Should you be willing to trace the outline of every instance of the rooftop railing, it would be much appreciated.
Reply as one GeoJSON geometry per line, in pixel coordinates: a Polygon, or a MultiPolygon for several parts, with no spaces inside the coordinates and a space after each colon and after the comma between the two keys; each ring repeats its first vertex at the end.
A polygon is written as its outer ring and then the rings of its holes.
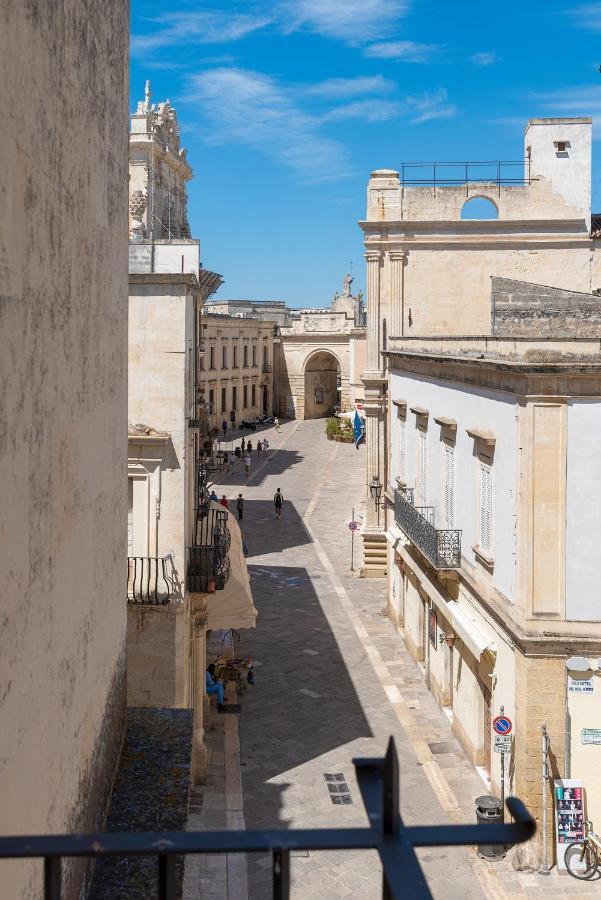
{"type": "Polygon", "coordinates": [[[511,824],[406,826],[400,816],[399,797],[399,764],[394,742],[391,737],[385,758],[355,759],[353,763],[369,823],[366,827],[253,831],[227,831],[97,834],[0,837],[0,859],[25,859],[44,858],[44,900],[62,900],[62,861],[64,857],[82,857],[151,856],[157,858],[158,900],[176,900],[178,895],[176,856],[189,854],[271,852],[273,900],[290,900],[290,855],[295,851],[377,850],[382,867],[382,897],[386,900],[431,900],[432,896],[415,852],[416,847],[463,846],[485,843],[489,845],[512,845],[527,841],[535,833],[535,822],[521,801],[515,798],[507,799],[507,808],[514,820],[511,824]]]}
{"type": "Polygon", "coordinates": [[[168,571],[168,566],[171,562],[171,555],[164,558],[152,557],[130,556],[128,561],[127,598],[129,603],[136,604],[142,604],[165,605],[169,603],[172,593],[171,580],[168,571]]]}
{"type": "Polygon", "coordinates": [[[394,490],[394,515],[396,523],[421,552],[436,569],[457,569],[461,563],[461,530],[455,529],[439,529],[435,527],[435,511],[433,506],[414,506],[414,491],[410,488],[394,490]]]}
{"type": "Polygon", "coordinates": [[[530,185],[530,160],[526,158],[521,160],[504,161],[434,162],[410,162],[401,164],[400,177],[401,184],[407,186],[452,186],[482,183],[500,185],[530,185]]]}

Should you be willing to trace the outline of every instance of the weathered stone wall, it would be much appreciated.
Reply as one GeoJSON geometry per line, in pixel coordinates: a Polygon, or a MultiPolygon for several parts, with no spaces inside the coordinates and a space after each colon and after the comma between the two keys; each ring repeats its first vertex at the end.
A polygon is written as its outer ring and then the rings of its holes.
{"type": "Polygon", "coordinates": [[[581,337],[601,335],[601,297],[593,294],[567,290],[511,279],[491,276],[491,334],[502,336],[566,337],[577,336],[581,337]]]}
{"type": "MultiPolygon", "coordinates": [[[[5,109],[0,186],[3,215],[0,227],[0,386],[0,461],[3,489],[0,511],[0,564],[3,574],[0,656],[0,834],[95,830],[102,825],[124,727],[125,695],[125,585],[126,527],[127,153],[129,4],[124,0],[103,4],[79,0],[52,3],[29,0],[4,0],[0,33],[0,82],[9,101],[5,109]]],[[[42,863],[1,863],[2,896],[32,899],[41,895],[42,863]]],[[[83,866],[67,865],[65,898],[79,896],[83,866]]]]}
{"type": "Polygon", "coordinates": [[[184,603],[172,601],[164,606],[156,606],[132,604],[128,606],[127,629],[127,701],[129,707],[180,707],[186,704],[187,695],[185,680],[188,673],[183,661],[188,658],[190,640],[187,631],[188,613],[184,603]]]}

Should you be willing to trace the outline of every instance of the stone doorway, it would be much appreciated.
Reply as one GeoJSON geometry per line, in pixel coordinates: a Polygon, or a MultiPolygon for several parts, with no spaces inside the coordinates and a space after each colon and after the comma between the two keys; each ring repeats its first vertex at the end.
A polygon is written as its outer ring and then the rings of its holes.
{"type": "Polygon", "coordinates": [[[310,419],[331,416],[340,401],[340,392],[339,388],[341,371],[338,359],[330,352],[325,350],[316,352],[309,357],[305,366],[304,375],[304,419],[310,419]]]}

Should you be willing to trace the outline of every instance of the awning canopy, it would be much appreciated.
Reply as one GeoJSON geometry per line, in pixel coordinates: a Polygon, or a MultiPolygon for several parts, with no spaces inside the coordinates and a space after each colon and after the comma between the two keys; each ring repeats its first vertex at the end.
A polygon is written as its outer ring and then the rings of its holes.
{"type": "MultiPolygon", "coordinates": [[[[223,589],[209,595],[207,600],[208,614],[207,628],[212,630],[254,628],[256,624],[257,611],[253,601],[248,570],[242,547],[242,536],[235,517],[227,510],[227,524],[231,537],[231,545],[229,550],[230,568],[230,576],[223,589]]],[[[222,511],[224,507],[214,501],[211,506],[222,511]]]]}
{"type": "MultiPolygon", "coordinates": [[[[346,418],[354,420],[355,415],[355,411],[351,411],[347,412],[343,412],[339,413],[339,418],[346,418]]],[[[360,409],[355,410],[358,414],[360,419],[365,419],[366,417],[364,410],[360,409]]]]}

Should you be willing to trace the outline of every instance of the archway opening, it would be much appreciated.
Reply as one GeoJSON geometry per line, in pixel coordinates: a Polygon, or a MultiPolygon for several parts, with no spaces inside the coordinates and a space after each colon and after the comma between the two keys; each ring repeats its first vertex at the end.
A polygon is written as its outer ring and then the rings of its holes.
{"type": "Polygon", "coordinates": [[[461,220],[490,220],[499,218],[498,209],[494,202],[488,198],[481,196],[479,197],[474,197],[466,201],[461,210],[461,220]]]}
{"type": "Polygon", "coordinates": [[[311,356],[305,367],[304,378],[304,419],[327,417],[332,415],[340,400],[340,367],[338,361],[334,355],[327,351],[319,351],[311,356]]]}

